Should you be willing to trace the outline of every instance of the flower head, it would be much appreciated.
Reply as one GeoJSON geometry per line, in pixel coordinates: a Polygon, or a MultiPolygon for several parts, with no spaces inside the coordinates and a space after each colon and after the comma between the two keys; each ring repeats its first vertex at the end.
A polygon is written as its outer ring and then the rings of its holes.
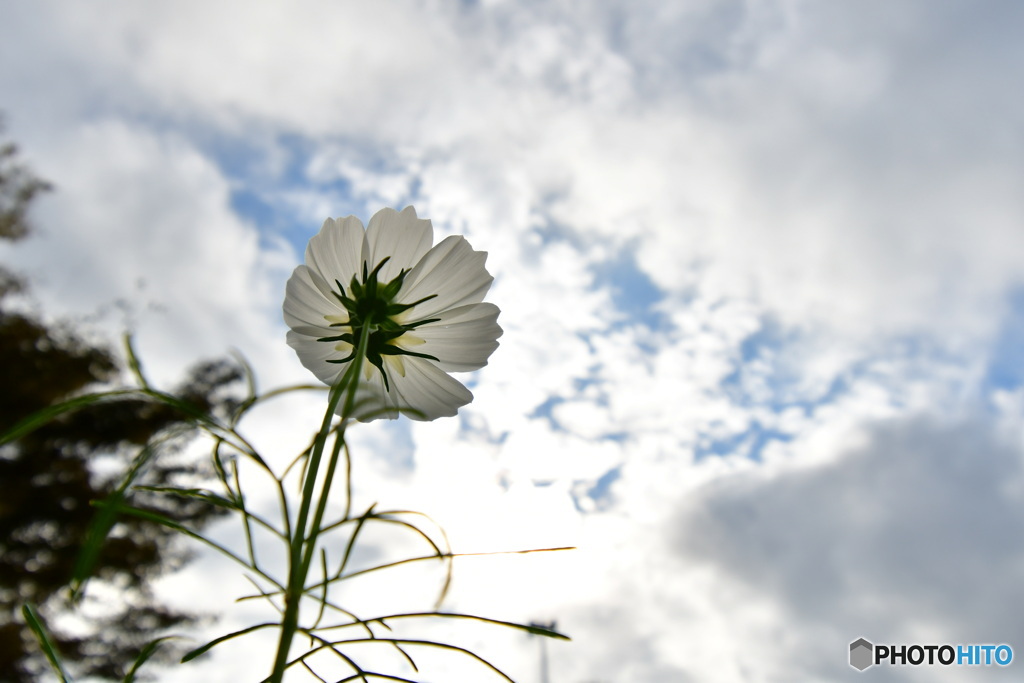
{"type": "Polygon", "coordinates": [[[356,394],[357,418],[396,417],[404,410],[412,418],[428,420],[456,414],[458,408],[473,400],[470,391],[447,372],[465,372],[483,368],[503,331],[496,321],[500,309],[482,301],[493,280],[485,268],[486,253],[475,251],[462,236],[450,236],[434,246],[431,221],[419,219],[411,206],[400,212],[387,208],[375,213],[365,230],[358,218],[328,219],[307,246],[304,265],[297,266],[287,284],[283,316],[290,329],[286,341],[297,352],[300,362],[323,382],[334,386],[355,359],[360,339],[368,339],[356,394]]]}

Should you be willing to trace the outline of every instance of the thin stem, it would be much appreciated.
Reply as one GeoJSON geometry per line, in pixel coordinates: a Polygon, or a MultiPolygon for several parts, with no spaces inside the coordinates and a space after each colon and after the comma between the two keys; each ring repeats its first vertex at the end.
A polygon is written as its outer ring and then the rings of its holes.
{"type": "MultiPolygon", "coordinates": [[[[273,670],[269,680],[273,683],[282,683],[285,670],[288,666],[288,656],[292,640],[298,628],[299,607],[304,593],[309,564],[314,549],[325,499],[318,502],[315,522],[307,538],[306,534],[309,512],[312,505],[320,463],[336,410],[342,396],[346,396],[343,413],[343,419],[351,414],[363,361],[368,347],[369,333],[372,326],[368,319],[363,328],[360,340],[353,360],[337,384],[332,388],[323,421],[306,468],[299,514],[293,531],[289,556],[289,576],[279,642],[273,670]]],[[[332,475],[336,465],[338,451],[335,447],[328,468],[332,475]]],[[[329,487],[329,480],[325,485],[322,498],[326,498],[329,487]]],[[[339,433],[336,438],[340,440],[344,437],[339,433]]]]}
{"type": "Polygon", "coordinates": [[[418,639],[392,638],[353,638],[323,644],[302,655],[294,660],[292,664],[300,662],[324,649],[334,649],[337,645],[345,643],[379,643],[405,645],[420,645],[458,652],[466,655],[484,665],[510,683],[516,682],[501,670],[484,658],[468,649],[463,647],[433,641],[418,639]]]}
{"type": "Polygon", "coordinates": [[[352,503],[352,460],[347,441],[344,443],[346,470],[345,474],[346,488],[344,519],[348,519],[351,513],[352,503]]]}
{"type": "MultiPolygon", "coordinates": [[[[243,558],[225,547],[186,527],[165,517],[142,509],[118,505],[116,511],[160,524],[201,542],[211,547],[240,564],[247,569],[254,572],[266,580],[278,589],[271,594],[277,594],[286,590],[283,585],[268,574],[257,567],[251,565],[243,558]]],[[[108,504],[104,501],[96,501],[93,505],[102,509],[108,504]]]]}
{"type": "Polygon", "coordinates": [[[310,530],[303,559],[302,572],[304,576],[308,576],[308,572],[314,555],[316,542],[321,530],[323,518],[336,469],[339,455],[344,443],[344,431],[339,431],[336,436],[323,485],[317,507],[310,530]]]}
{"type": "Polygon", "coordinates": [[[250,520],[250,515],[245,507],[245,503],[241,485],[237,462],[232,461],[232,472],[236,488],[238,492],[237,497],[237,501],[243,517],[243,526],[247,548],[251,565],[255,567],[258,566],[252,536],[252,532],[250,520]]]}
{"type": "Polygon", "coordinates": [[[312,500],[316,476],[326,439],[335,410],[343,393],[343,383],[348,377],[347,371],[341,381],[332,391],[322,426],[315,443],[306,472],[301,503],[298,518],[292,533],[289,554],[289,576],[287,590],[285,597],[285,611],[282,619],[280,637],[273,671],[270,679],[272,683],[281,683],[287,663],[288,654],[298,623],[299,609],[306,577],[301,574],[307,519],[312,500]]]}
{"type": "MultiPolygon", "coordinates": [[[[337,572],[334,576],[334,579],[339,578],[347,565],[350,556],[356,542],[358,536],[366,520],[371,516],[375,505],[372,505],[364,514],[360,516],[358,520],[347,545],[337,572]]],[[[325,575],[325,581],[328,581],[328,577],[325,575]]]]}
{"type": "Polygon", "coordinates": [[[282,480],[278,479],[275,481],[284,527],[284,538],[292,538],[292,531],[290,517],[290,510],[286,493],[284,489],[284,485],[282,480]]]}

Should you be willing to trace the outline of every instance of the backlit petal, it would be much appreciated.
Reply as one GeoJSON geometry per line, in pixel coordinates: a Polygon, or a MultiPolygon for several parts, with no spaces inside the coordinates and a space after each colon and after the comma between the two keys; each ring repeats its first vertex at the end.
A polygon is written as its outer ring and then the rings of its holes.
{"type": "Polygon", "coordinates": [[[481,302],[494,278],[485,269],[486,252],[475,251],[462,236],[450,236],[428,251],[408,275],[398,297],[399,302],[410,303],[431,295],[435,296],[405,313],[403,320],[414,320],[434,317],[437,312],[464,305],[481,302]]]}
{"type": "Polygon", "coordinates": [[[291,327],[302,326],[330,326],[324,316],[344,314],[345,310],[333,296],[326,294],[315,284],[314,275],[306,266],[300,265],[295,270],[286,285],[286,295],[283,308],[285,322],[291,327]]]}
{"type": "Polygon", "coordinates": [[[316,338],[299,333],[293,330],[289,330],[286,336],[287,343],[295,350],[302,365],[312,372],[321,382],[330,385],[334,384],[346,368],[348,364],[328,363],[327,359],[340,359],[345,356],[336,351],[333,344],[317,342],[316,338]]]}
{"type": "Polygon", "coordinates": [[[488,303],[479,303],[460,307],[437,314],[440,320],[417,328],[413,334],[427,343],[410,349],[439,358],[438,367],[447,372],[465,372],[477,370],[485,365],[490,355],[498,346],[497,338],[504,332],[496,321],[499,314],[498,306],[488,303]]]}
{"type": "MultiPolygon", "coordinates": [[[[376,419],[397,419],[400,414],[399,408],[400,397],[394,390],[394,384],[390,376],[392,391],[386,391],[382,375],[374,367],[369,374],[363,373],[363,379],[360,383],[356,392],[354,416],[362,421],[370,421],[376,419]]],[[[337,412],[341,415],[344,408],[343,403],[337,412]]]]}
{"type": "Polygon", "coordinates": [[[339,219],[327,219],[318,234],[311,238],[305,253],[306,265],[321,276],[330,287],[334,287],[334,281],[338,280],[347,288],[352,277],[361,271],[363,260],[369,255],[362,223],[354,215],[339,219]]]}
{"type": "Polygon", "coordinates": [[[441,417],[454,416],[460,407],[472,401],[473,395],[465,386],[425,359],[407,358],[405,364],[406,374],[402,381],[395,383],[400,406],[414,408],[423,414],[406,413],[413,419],[429,421],[441,417]]]}
{"type": "Polygon", "coordinates": [[[428,252],[433,241],[433,229],[430,221],[417,218],[415,210],[411,205],[400,212],[387,208],[378,211],[371,219],[366,231],[366,236],[369,247],[369,265],[371,269],[386,257],[391,257],[380,272],[379,278],[381,282],[388,282],[397,277],[401,269],[410,270],[428,252]]]}

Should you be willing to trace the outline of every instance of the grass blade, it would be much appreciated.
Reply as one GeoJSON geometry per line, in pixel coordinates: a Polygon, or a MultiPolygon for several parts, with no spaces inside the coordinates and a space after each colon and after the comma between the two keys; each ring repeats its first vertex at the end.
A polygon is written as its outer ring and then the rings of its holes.
{"type": "Polygon", "coordinates": [[[245,634],[266,628],[278,628],[280,625],[276,623],[261,623],[219,637],[187,653],[182,657],[181,662],[185,663],[203,654],[219,644],[226,641],[245,634]]]}
{"type": "Polygon", "coordinates": [[[71,679],[64,668],[59,654],[48,632],[34,607],[30,604],[23,604],[22,610],[23,617],[39,643],[53,670],[62,683],[70,683],[71,679]]]}
{"type": "Polygon", "coordinates": [[[159,647],[166,641],[176,638],[176,636],[165,636],[150,641],[143,649],[137,657],[131,668],[124,677],[122,683],[134,683],[135,679],[135,675],[140,667],[149,659],[153,656],[159,647]]]}

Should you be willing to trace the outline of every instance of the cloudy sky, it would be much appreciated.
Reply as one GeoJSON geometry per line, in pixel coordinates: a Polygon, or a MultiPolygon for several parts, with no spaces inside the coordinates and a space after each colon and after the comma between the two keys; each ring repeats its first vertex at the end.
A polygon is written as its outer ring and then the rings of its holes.
{"type": "MultiPolygon", "coordinates": [[[[741,0],[298,2],[108,2],[5,3],[0,12],[0,106],[25,158],[58,189],[38,205],[35,239],[0,252],[31,278],[34,297],[50,314],[72,316],[112,335],[131,328],[154,379],[172,384],[188,364],[238,348],[252,361],[265,388],[311,379],[285,344],[280,309],[286,279],[324,218],[413,205],[440,237],[459,233],[486,252],[505,334],[488,367],[465,377],[476,397],[455,419],[362,426],[355,442],[357,499],[428,511],[447,528],[459,552],[574,545],[572,553],[463,561],[448,606],[510,620],[556,621],[574,642],[547,644],[552,680],[561,683],[816,680],[1006,680],[1006,670],[907,667],[856,672],[846,662],[848,643],[861,636],[877,643],[1008,643],[1024,658],[1024,451],[1024,98],[1022,90],[1024,7],[1018,2],[741,0]]],[[[223,604],[229,625],[267,616],[230,601],[247,590],[219,560],[204,558],[166,588],[187,603],[223,604]]],[[[488,628],[457,635],[525,683],[540,681],[538,640],[488,628]]],[[[317,427],[319,398],[268,414],[251,430],[281,462],[317,427]]],[[[162,681],[258,679],[271,655],[242,645],[183,671],[162,673],[162,681]]],[[[424,681],[490,681],[474,664],[436,655],[424,681]]],[[[397,590],[386,584],[352,599],[386,605],[397,590]]]]}

